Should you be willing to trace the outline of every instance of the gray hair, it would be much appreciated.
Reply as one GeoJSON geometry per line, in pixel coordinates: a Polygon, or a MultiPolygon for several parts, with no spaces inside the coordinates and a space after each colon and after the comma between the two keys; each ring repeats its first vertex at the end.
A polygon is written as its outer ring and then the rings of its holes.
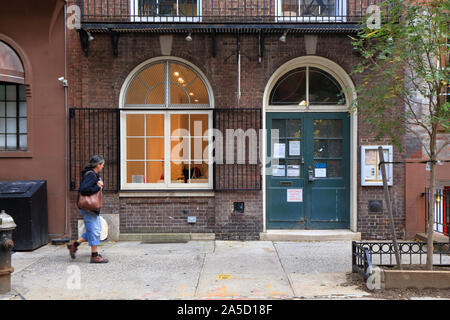
{"type": "Polygon", "coordinates": [[[99,155],[93,155],[89,161],[88,166],[87,164],[86,168],[94,168],[99,164],[103,163],[104,161],[104,160],[103,156],[99,155]]]}

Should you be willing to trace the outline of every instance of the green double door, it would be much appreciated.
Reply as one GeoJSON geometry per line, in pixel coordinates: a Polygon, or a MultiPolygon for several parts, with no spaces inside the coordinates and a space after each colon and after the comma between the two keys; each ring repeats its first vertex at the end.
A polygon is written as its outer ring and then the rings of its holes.
{"type": "Polygon", "coordinates": [[[267,135],[266,196],[266,221],[267,229],[342,229],[349,228],[350,214],[349,202],[350,196],[350,119],[348,113],[266,113],[267,135]]]}

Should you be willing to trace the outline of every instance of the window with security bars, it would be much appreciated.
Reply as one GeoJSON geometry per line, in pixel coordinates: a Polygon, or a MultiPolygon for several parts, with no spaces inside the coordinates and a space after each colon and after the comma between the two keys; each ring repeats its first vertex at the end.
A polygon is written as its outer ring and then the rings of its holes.
{"type": "Polygon", "coordinates": [[[200,21],[201,11],[201,0],[130,0],[133,14],[132,21],[136,22],[153,21],[189,21],[191,22],[200,21]]]}
{"type": "Polygon", "coordinates": [[[296,21],[294,20],[314,21],[318,22],[325,21],[338,21],[345,20],[347,13],[347,0],[278,0],[278,20],[288,20],[296,21]]]}
{"type": "Polygon", "coordinates": [[[25,85],[5,82],[0,82],[0,150],[7,151],[11,151],[18,150],[23,151],[27,150],[27,107],[26,100],[25,85]]]}

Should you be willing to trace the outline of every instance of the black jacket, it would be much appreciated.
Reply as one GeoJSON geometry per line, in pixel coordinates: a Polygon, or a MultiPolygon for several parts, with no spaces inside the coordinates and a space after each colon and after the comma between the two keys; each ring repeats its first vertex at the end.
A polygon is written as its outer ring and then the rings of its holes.
{"type": "MultiPolygon", "coordinates": [[[[99,180],[99,175],[95,173],[95,171],[91,168],[87,168],[89,169],[85,169],[81,172],[82,176],[80,184],[79,193],[83,195],[91,195],[99,191],[101,189],[100,188],[97,184],[99,180]]],[[[97,211],[92,211],[98,215],[101,212],[97,211]]]]}
{"type": "Polygon", "coordinates": [[[101,189],[100,188],[97,184],[99,180],[99,175],[95,173],[94,169],[89,168],[88,169],[84,169],[81,174],[82,174],[82,177],[80,185],[79,192],[83,195],[91,195],[99,191],[101,189]]]}

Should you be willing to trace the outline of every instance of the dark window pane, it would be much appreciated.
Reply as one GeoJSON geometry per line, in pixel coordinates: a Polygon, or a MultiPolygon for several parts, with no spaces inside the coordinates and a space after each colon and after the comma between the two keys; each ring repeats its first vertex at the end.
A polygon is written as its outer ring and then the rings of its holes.
{"type": "Polygon", "coordinates": [[[342,161],[340,160],[332,160],[328,161],[328,174],[327,172],[328,177],[342,177],[342,161]]]}
{"type": "Polygon", "coordinates": [[[344,98],[341,87],[337,81],[329,74],[319,69],[311,67],[309,71],[309,103],[313,105],[345,104],[344,98]]]}
{"type": "Polygon", "coordinates": [[[270,97],[270,105],[297,105],[303,102],[303,100],[306,105],[306,68],[299,68],[289,72],[285,75],[277,82],[272,91],[270,97]]]}
{"type": "MultiPolygon", "coordinates": [[[[272,130],[279,130],[278,135],[280,137],[285,137],[285,122],[286,122],[283,118],[282,120],[278,119],[274,119],[273,121],[272,119],[272,130]]],[[[274,134],[273,132],[272,135],[274,134]]]]}
{"type": "Polygon", "coordinates": [[[324,138],[328,137],[327,130],[327,126],[328,120],[320,119],[316,120],[314,120],[314,137],[317,138],[321,137],[324,138]]]}
{"type": "MultiPolygon", "coordinates": [[[[336,0],[300,0],[301,7],[300,8],[302,16],[324,16],[328,17],[335,16],[336,9],[335,4],[336,0]]],[[[339,5],[342,6],[342,0],[339,0],[339,5]]],[[[339,10],[342,11],[342,9],[339,10]]]]}
{"type": "Polygon", "coordinates": [[[138,8],[139,8],[138,12],[140,16],[156,16],[157,14],[157,0],[139,0],[139,3],[138,8]]]}
{"type": "Polygon", "coordinates": [[[179,15],[182,16],[197,16],[197,0],[179,0],[179,15]]]}
{"type": "Polygon", "coordinates": [[[26,95],[25,86],[23,85],[19,85],[19,100],[22,101],[26,101],[26,95]]]}
{"type": "Polygon", "coordinates": [[[5,86],[5,85],[0,84],[0,101],[4,101],[6,99],[5,86]]]}
{"type": "Polygon", "coordinates": [[[162,16],[176,16],[177,12],[177,1],[175,0],[166,0],[164,1],[160,1],[159,4],[159,15],[162,16]]]}
{"type": "Polygon", "coordinates": [[[300,137],[301,135],[301,120],[297,119],[291,119],[293,120],[288,120],[288,136],[291,137],[300,137]]]}
{"type": "Polygon", "coordinates": [[[334,120],[329,120],[329,137],[334,138],[342,137],[342,120],[338,119],[334,120]]]}
{"type": "Polygon", "coordinates": [[[315,138],[314,143],[314,158],[327,158],[328,156],[328,144],[327,140],[316,140],[315,138]]]}
{"type": "Polygon", "coordinates": [[[329,157],[331,158],[338,157],[342,157],[342,140],[330,140],[328,141],[329,151],[329,157]]]}

